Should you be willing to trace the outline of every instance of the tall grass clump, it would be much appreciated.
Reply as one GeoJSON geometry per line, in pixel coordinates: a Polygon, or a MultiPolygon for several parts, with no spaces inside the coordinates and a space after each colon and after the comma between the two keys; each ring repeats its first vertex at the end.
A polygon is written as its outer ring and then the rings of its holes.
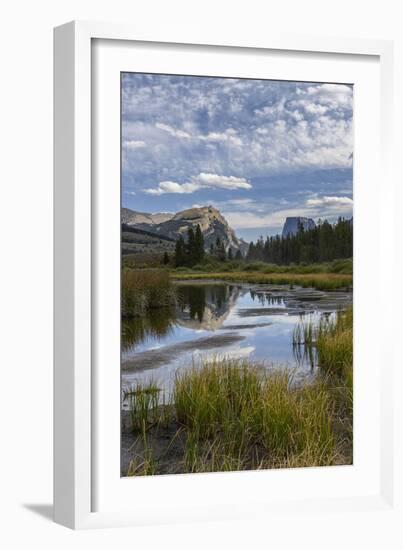
{"type": "Polygon", "coordinates": [[[312,322],[306,323],[302,322],[294,332],[294,346],[303,339],[304,353],[314,354],[328,395],[333,405],[333,415],[337,429],[338,436],[342,443],[342,454],[352,459],[353,431],[353,310],[352,307],[338,313],[335,319],[323,319],[317,327],[312,327],[312,322]]]}
{"type": "Polygon", "coordinates": [[[316,327],[312,321],[302,321],[294,328],[293,337],[293,346],[304,346],[308,350],[316,349],[316,355],[319,368],[326,374],[330,375],[347,376],[352,372],[353,354],[353,313],[352,306],[345,311],[338,312],[335,319],[323,318],[316,327]]]}
{"type": "Polygon", "coordinates": [[[188,427],[197,431],[201,437],[211,437],[216,433],[217,427],[221,428],[228,422],[242,422],[242,415],[246,412],[249,403],[256,401],[260,394],[262,381],[256,374],[255,370],[249,368],[244,364],[237,361],[221,360],[214,360],[209,363],[200,367],[195,365],[191,370],[182,373],[176,377],[173,396],[178,421],[188,427]]]}
{"type": "Polygon", "coordinates": [[[320,376],[310,384],[298,385],[290,371],[269,371],[262,365],[226,358],[209,361],[177,373],[170,406],[161,406],[158,397],[158,388],[152,384],[131,388],[130,411],[133,431],[138,433],[141,449],[130,465],[128,475],[151,475],[156,473],[189,472],[193,473],[291,467],[310,467],[352,463],[352,405],[352,369],[346,369],[343,377],[320,376]],[[162,449],[158,434],[161,429],[165,431],[166,450],[162,449]],[[175,456],[169,458],[174,447],[175,456]]]}
{"type": "Polygon", "coordinates": [[[122,302],[121,311],[124,318],[140,317],[144,315],[148,312],[155,309],[173,306],[176,302],[176,293],[175,288],[170,279],[168,272],[164,270],[155,270],[151,269],[147,270],[128,269],[124,269],[122,273],[121,298],[122,302]]]}
{"type": "Polygon", "coordinates": [[[135,384],[124,392],[124,399],[128,401],[131,427],[134,432],[144,433],[158,422],[160,413],[159,410],[159,398],[160,390],[152,380],[146,386],[139,383],[135,384]]]}
{"type": "Polygon", "coordinates": [[[158,463],[154,455],[153,449],[149,445],[147,436],[145,428],[143,430],[141,436],[143,446],[143,450],[141,454],[137,454],[130,462],[128,468],[127,475],[128,477],[137,476],[144,476],[155,475],[157,472],[158,463]]]}
{"type": "Polygon", "coordinates": [[[351,306],[348,310],[338,313],[335,321],[327,321],[319,325],[316,343],[319,367],[328,373],[346,376],[350,373],[353,363],[353,310],[351,306]]]}
{"type": "Polygon", "coordinates": [[[290,463],[309,460],[311,466],[328,465],[335,462],[338,451],[333,429],[333,403],[324,386],[319,382],[303,388],[298,387],[292,383],[292,376],[285,372],[266,373],[261,367],[233,360],[222,360],[211,362],[182,374],[175,380],[174,401],[178,421],[187,429],[185,471],[222,471],[226,469],[247,469],[263,467],[281,467],[290,463]]]}

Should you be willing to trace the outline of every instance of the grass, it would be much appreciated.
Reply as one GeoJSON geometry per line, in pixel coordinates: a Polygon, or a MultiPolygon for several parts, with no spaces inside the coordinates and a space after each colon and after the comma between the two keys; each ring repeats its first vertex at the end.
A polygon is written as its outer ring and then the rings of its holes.
{"type": "Polygon", "coordinates": [[[304,345],[304,352],[311,356],[315,353],[318,366],[327,385],[327,390],[334,404],[334,415],[338,420],[335,427],[345,454],[352,452],[353,438],[353,308],[351,307],[344,311],[338,312],[336,318],[321,321],[317,327],[312,326],[312,322],[301,322],[294,332],[294,345],[304,345]]]}
{"type": "Polygon", "coordinates": [[[353,411],[352,340],[352,309],[338,315],[336,320],[321,323],[317,329],[307,324],[301,326],[295,334],[295,344],[316,348],[320,373],[312,384],[297,386],[290,371],[268,371],[261,365],[239,360],[216,359],[177,374],[174,385],[173,399],[170,405],[171,417],[167,419],[164,407],[157,406],[155,385],[136,388],[130,403],[133,430],[142,433],[144,438],[143,451],[137,461],[130,466],[128,475],[147,475],[161,472],[158,456],[152,456],[148,442],[149,433],[158,436],[158,429],[162,422],[174,422],[182,436],[183,444],[176,458],[176,472],[206,472],[291,467],[320,466],[352,463],[353,411]]]}
{"type": "Polygon", "coordinates": [[[186,427],[187,435],[184,469],[191,472],[223,470],[230,469],[248,469],[281,467],[292,462],[296,464],[299,458],[310,456],[311,466],[330,465],[338,459],[338,451],[332,427],[333,403],[323,384],[319,382],[303,388],[294,387],[289,373],[282,372],[266,374],[258,367],[232,360],[220,360],[187,372],[178,378],[175,385],[174,400],[178,421],[186,427]]]}
{"type": "Polygon", "coordinates": [[[156,474],[157,468],[157,462],[155,459],[152,449],[149,447],[148,442],[146,431],[144,428],[142,432],[143,451],[141,455],[138,454],[130,461],[127,473],[127,476],[147,476],[156,474]]]}
{"type": "Polygon", "coordinates": [[[138,383],[124,392],[124,399],[128,400],[129,406],[131,424],[133,431],[143,433],[159,422],[159,415],[158,411],[160,390],[152,380],[145,386],[138,383]]]}
{"type": "Polygon", "coordinates": [[[314,326],[312,321],[301,321],[294,330],[293,339],[294,346],[304,346],[310,351],[315,350],[317,355],[318,366],[325,374],[333,376],[341,376],[346,377],[352,369],[353,359],[353,310],[351,306],[345,311],[340,311],[335,319],[322,319],[318,326],[314,326]]]}
{"type": "Polygon", "coordinates": [[[121,309],[123,318],[141,317],[152,310],[169,307],[176,304],[176,291],[167,271],[148,269],[140,270],[126,268],[122,272],[122,281],[121,294],[122,304],[121,309]]]}
{"type": "Polygon", "coordinates": [[[319,274],[328,273],[352,275],[353,271],[353,263],[352,259],[342,259],[325,262],[309,264],[305,263],[284,265],[272,264],[260,261],[250,262],[233,260],[233,261],[220,262],[207,256],[203,262],[192,267],[179,267],[174,270],[178,272],[231,272],[235,271],[242,272],[258,272],[271,274],[276,273],[309,274],[319,274]]]}
{"type": "Polygon", "coordinates": [[[328,321],[326,324],[320,323],[316,339],[316,345],[319,367],[327,373],[347,376],[352,369],[353,359],[353,310],[351,306],[346,312],[339,312],[335,321],[328,321]]]}
{"type": "Polygon", "coordinates": [[[179,280],[217,279],[219,280],[258,284],[298,285],[304,287],[310,287],[322,290],[334,290],[344,288],[351,288],[353,281],[352,275],[340,273],[292,273],[288,272],[280,273],[266,273],[259,271],[236,271],[232,272],[202,272],[198,273],[192,272],[171,272],[172,278],[179,280]]]}

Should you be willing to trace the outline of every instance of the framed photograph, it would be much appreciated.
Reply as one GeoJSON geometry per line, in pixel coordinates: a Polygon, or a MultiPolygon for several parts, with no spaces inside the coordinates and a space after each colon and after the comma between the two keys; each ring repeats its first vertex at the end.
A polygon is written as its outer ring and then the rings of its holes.
{"type": "Polygon", "coordinates": [[[393,204],[393,85],[392,44],[386,41],[286,36],[214,37],[150,36],[128,26],[93,23],[68,23],[55,29],[55,521],[74,528],[262,517],[271,514],[298,513],[302,506],[311,514],[343,510],[375,512],[387,510],[393,515],[393,354],[386,325],[373,322],[382,318],[389,305],[383,290],[390,282],[381,260],[393,251],[393,236],[386,244],[382,236],[390,229],[387,218],[393,204]]]}

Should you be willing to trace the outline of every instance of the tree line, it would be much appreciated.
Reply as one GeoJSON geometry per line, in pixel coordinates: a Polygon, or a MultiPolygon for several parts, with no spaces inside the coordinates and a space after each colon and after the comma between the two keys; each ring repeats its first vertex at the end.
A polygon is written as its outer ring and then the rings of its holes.
{"type": "Polygon", "coordinates": [[[315,228],[306,231],[301,223],[296,234],[290,234],[285,237],[278,235],[265,238],[261,237],[255,242],[251,241],[246,258],[247,261],[261,261],[281,265],[321,262],[339,259],[351,258],[353,254],[353,226],[352,219],[340,218],[335,224],[331,224],[327,220],[319,221],[315,228]]]}
{"type": "Polygon", "coordinates": [[[218,236],[215,243],[211,243],[209,252],[211,257],[221,262],[236,260],[242,260],[243,258],[241,251],[238,249],[235,253],[231,247],[228,248],[228,251],[226,251],[225,244],[218,236]]]}
{"type": "MultiPolygon", "coordinates": [[[[223,262],[235,260],[240,261],[244,259],[248,262],[259,261],[281,265],[324,262],[339,259],[351,258],[353,254],[353,226],[352,219],[340,218],[333,225],[326,220],[319,220],[315,228],[307,230],[299,223],[297,234],[290,234],[285,237],[278,235],[263,238],[263,235],[255,242],[250,243],[245,259],[239,249],[235,252],[230,248],[226,250],[224,241],[217,237],[216,242],[210,244],[208,258],[223,262]]],[[[204,261],[206,255],[204,238],[200,226],[196,225],[196,229],[190,227],[187,232],[186,239],[182,236],[176,241],[174,259],[174,266],[179,267],[191,267],[204,261]]],[[[169,263],[169,257],[166,252],[163,259],[164,265],[169,263]]]]}

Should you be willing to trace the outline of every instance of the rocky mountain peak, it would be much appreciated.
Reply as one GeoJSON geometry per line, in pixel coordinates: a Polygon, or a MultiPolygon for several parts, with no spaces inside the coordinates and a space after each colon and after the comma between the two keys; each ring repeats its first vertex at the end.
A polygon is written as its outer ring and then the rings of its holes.
{"type": "Polygon", "coordinates": [[[316,227],[314,220],[306,217],[297,216],[295,217],[287,217],[283,227],[282,235],[283,239],[289,235],[293,235],[297,234],[301,224],[304,230],[308,230],[312,229],[316,227]]]}
{"type": "Polygon", "coordinates": [[[230,227],[222,214],[221,214],[219,210],[212,206],[206,206],[202,207],[194,207],[177,213],[172,219],[172,221],[186,221],[195,226],[200,225],[202,232],[208,231],[209,227],[216,222],[228,228],[230,227]]]}
{"type": "MultiPolygon", "coordinates": [[[[186,238],[189,227],[195,228],[199,225],[203,234],[206,248],[208,250],[211,244],[215,245],[218,237],[222,243],[223,242],[226,249],[241,250],[244,254],[249,246],[242,239],[238,239],[235,233],[219,210],[209,204],[208,206],[194,207],[179,212],[160,222],[156,221],[156,214],[148,214],[135,212],[136,216],[131,217],[129,222],[123,222],[134,226],[140,229],[144,229],[151,231],[157,235],[162,235],[177,240],[181,235],[186,238]]],[[[127,211],[125,215],[127,218],[127,211]]]]}

